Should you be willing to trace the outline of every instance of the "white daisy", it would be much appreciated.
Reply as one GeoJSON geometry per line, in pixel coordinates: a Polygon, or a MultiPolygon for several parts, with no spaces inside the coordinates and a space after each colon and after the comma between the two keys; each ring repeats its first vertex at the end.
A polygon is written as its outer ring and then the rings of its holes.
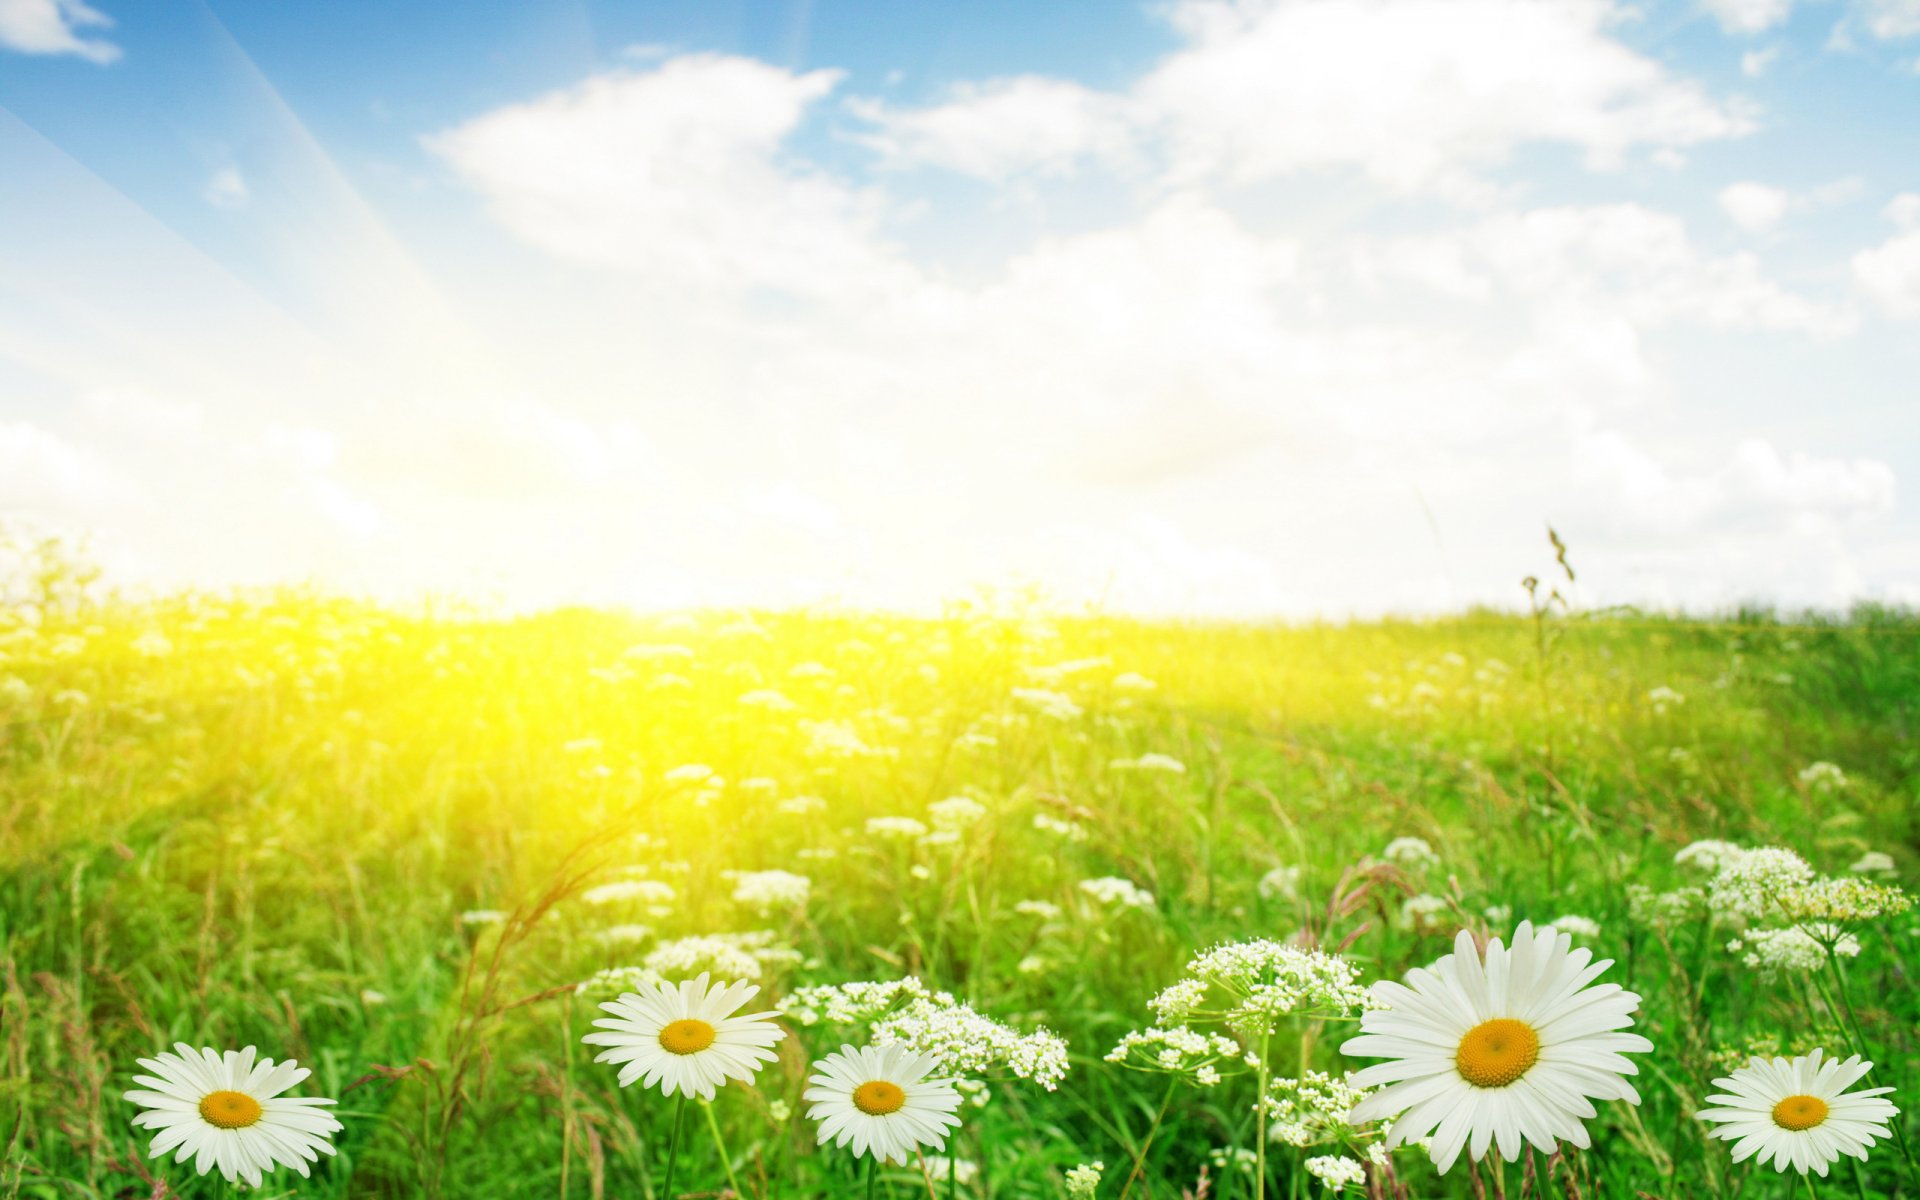
{"type": "Polygon", "coordinates": [[[1571,938],[1549,926],[1536,931],[1523,921],[1509,950],[1496,938],[1488,944],[1484,964],[1469,933],[1459,933],[1453,953],[1408,974],[1405,984],[1376,983],[1373,998],[1384,1007],[1361,1016],[1362,1033],[1341,1046],[1346,1054],[1394,1059],[1354,1073],[1353,1086],[1383,1088],[1356,1106],[1350,1119],[1356,1124],[1399,1115],[1388,1132],[1388,1147],[1432,1134],[1431,1157],[1444,1174],[1465,1148],[1478,1161],[1495,1141],[1505,1160],[1516,1160],[1525,1141],[1550,1154],[1561,1139],[1583,1149],[1590,1144],[1583,1122],[1596,1114],[1591,1100],[1640,1100],[1621,1076],[1637,1073],[1625,1054],[1653,1049],[1644,1037],[1619,1031],[1630,1026],[1640,998],[1614,984],[1589,986],[1612,962],[1591,963],[1591,950],[1570,950],[1571,938]]]}
{"type": "Polygon", "coordinates": [[[914,1052],[901,1043],[857,1049],[847,1046],[817,1062],[802,1098],[813,1103],[807,1115],[820,1123],[818,1142],[852,1147],[857,1156],[871,1154],[881,1162],[904,1164],[919,1145],[943,1149],[947,1131],[961,1122],[954,1114],[962,1099],[951,1080],[926,1078],[937,1062],[933,1055],[914,1052]]]}
{"type": "Polygon", "coordinates": [[[736,1011],[761,990],[749,982],[709,985],[709,974],[703,972],[694,979],[676,984],[662,982],[599,1005],[613,1017],[595,1020],[598,1031],[584,1035],[583,1043],[610,1047],[596,1055],[595,1061],[623,1064],[617,1080],[622,1088],[642,1079],[647,1088],[659,1083],[664,1096],[679,1094],[710,1100],[729,1078],[750,1081],[764,1064],[778,1057],[771,1049],[785,1034],[772,1011],[735,1016],[736,1011]]]}
{"type": "Polygon", "coordinates": [[[175,1051],[136,1061],[151,1074],[133,1077],[148,1090],[127,1091],[124,1098],[145,1109],[133,1118],[134,1127],[160,1130],[149,1145],[148,1156],[157,1160],[174,1151],[177,1162],[193,1157],[195,1171],[202,1176],[215,1166],[230,1184],[241,1178],[250,1186],[261,1187],[263,1174],[285,1164],[306,1177],[319,1152],[335,1153],[327,1137],[343,1128],[339,1120],[320,1109],[335,1103],[334,1099],[282,1097],[282,1093],[312,1074],[292,1061],[257,1060],[255,1047],[223,1053],[176,1042],[175,1051]]]}
{"type": "Polygon", "coordinates": [[[1900,1111],[1883,1097],[1894,1089],[1886,1087],[1847,1092],[1874,1065],[1855,1056],[1839,1061],[1824,1058],[1817,1048],[1810,1056],[1767,1060],[1755,1057],[1746,1066],[1713,1083],[1728,1092],[1707,1097],[1714,1106],[1700,1111],[1699,1119],[1716,1125],[1710,1136],[1734,1142],[1731,1158],[1738,1163],[1757,1153],[1759,1164],[1771,1163],[1782,1173],[1790,1166],[1803,1175],[1810,1169],[1822,1177],[1841,1153],[1865,1160],[1875,1139],[1891,1136],[1889,1123],[1900,1111]]]}

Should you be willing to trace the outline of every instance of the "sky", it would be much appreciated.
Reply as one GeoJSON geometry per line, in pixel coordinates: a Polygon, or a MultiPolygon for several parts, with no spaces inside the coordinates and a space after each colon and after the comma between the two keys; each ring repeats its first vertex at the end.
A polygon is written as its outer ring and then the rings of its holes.
{"type": "Polygon", "coordinates": [[[0,523],[80,537],[114,582],[145,589],[303,584],[397,601],[452,594],[519,608],[844,605],[922,610],[988,590],[1027,590],[1063,605],[1185,616],[1359,616],[1522,604],[1519,579],[1552,566],[1548,524],[1570,545],[1577,603],[1711,611],[1753,601],[1793,608],[1920,602],[1920,0],[1253,0],[724,3],[0,0],[0,523]]]}

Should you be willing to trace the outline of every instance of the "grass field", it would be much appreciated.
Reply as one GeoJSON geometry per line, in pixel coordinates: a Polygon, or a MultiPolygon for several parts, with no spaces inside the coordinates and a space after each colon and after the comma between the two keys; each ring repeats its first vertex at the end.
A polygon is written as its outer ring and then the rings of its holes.
{"type": "MultiPolygon", "coordinates": [[[[1920,619],[1873,612],[1830,622],[1480,616],[1339,626],[1157,624],[958,609],[937,621],[824,613],[641,618],[578,610],[510,620],[287,597],[0,609],[1,1197],[215,1195],[224,1183],[144,1156],[149,1135],[131,1127],[134,1062],[180,1041],[298,1059],[315,1070],[301,1091],[340,1098],[338,1152],[306,1180],[282,1170],[266,1191],[315,1197],[658,1197],[673,1103],[615,1079],[581,1042],[598,1002],[650,973],[752,973],[775,1001],[807,986],[916,977],[1026,1036],[1044,1027],[1067,1042],[1072,1067],[1055,1088],[990,1067],[933,1182],[937,1196],[1062,1197],[1075,1165],[1104,1163],[1097,1195],[1251,1197],[1262,1158],[1268,1197],[1324,1195],[1302,1162],[1361,1146],[1256,1144],[1258,1079],[1360,1067],[1337,1050],[1348,1029],[1300,1018],[1272,1039],[1259,1073],[1229,1058],[1212,1085],[1105,1061],[1198,949],[1266,937],[1343,952],[1365,980],[1394,979],[1446,952],[1458,928],[1507,937],[1520,920],[1565,922],[1641,1000],[1640,1105],[1601,1103],[1589,1152],[1439,1175],[1415,1147],[1348,1195],[1804,1196],[1799,1176],[1733,1162],[1691,1114],[1747,1052],[1864,1049],[1904,1107],[1920,1085],[1913,916],[1862,922],[1838,967],[1757,958],[1753,929],[1700,897],[1712,874],[1675,854],[1700,838],[1796,849],[1820,871],[1843,876],[1870,851],[1892,856],[1895,884],[1914,868],[1920,777],[1920,619]]],[[[818,1147],[800,1095],[811,1060],[868,1032],[794,1014],[777,1063],[688,1117],[676,1192],[788,1197],[862,1195],[852,1154],[818,1147]]],[[[1900,1143],[1885,1140],[1857,1175],[1843,1160],[1818,1195],[1920,1196],[1900,1143]]],[[[880,1195],[928,1195],[917,1166],[881,1172],[880,1195]]]]}

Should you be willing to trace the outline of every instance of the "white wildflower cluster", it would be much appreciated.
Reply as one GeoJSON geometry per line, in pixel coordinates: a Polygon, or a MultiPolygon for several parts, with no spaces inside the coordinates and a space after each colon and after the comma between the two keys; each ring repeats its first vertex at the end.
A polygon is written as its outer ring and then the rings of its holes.
{"type": "Polygon", "coordinates": [[[643,965],[666,978],[687,978],[704,971],[723,980],[756,980],[780,968],[798,965],[803,956],[791,947],[781,943],[773,930],[692,936],[663,942],[646,956],[643,965]]]}
{"type": "Polygon", "coordinates": [[[1683,927],[1697,922],[1707,910],[1706,892],[1703,887],[1693,886],[1658,892],[1642,883],[1628,885],[1627,894],[1630,917],[1636,925],[1669,928],[1683,927]]]}
{"type": "Polygon", "coordinates": [[[1081,881],[1078,888],[1105,907],[1116,908],[1150,910],[1155,907],[1154,895],[1123,878],[1109,876],[1081,881]]]}
{"type": "Polygon", "coordinates": [[[1083,711],[1080,705],[1070,697],[1062,693],[1045,689],[1016,687],[1012,689],[1012,696],[1041,715],[1050,719],[1062,721],[1071,721],[1081,716],[1083,711]]]}
{"type": "Polygon", "coordinates": [[[1303,870],[1298,866],[1280,866],[1270,870],[1258,880],[1257,889],[1258,893],[1263,899],[1290,898],[1297,896],[1303,870]]]}
{"type": "Polygon", "coordinates": [[[462,924],[468,926],[483,926],[503,923],[506,919],[508,914],[500,910],[482,909],[464,911],[460,916],[462,924]]]}
{"type": "Polygon", "coordinates": [[[805,909],[810,898],[811,884],[809,877],[778,869],[760,871],[727,871],[723,876],[735,884],[732,897],[735,902],[755,908],[764,916],[774,912],[795,912],[805,909]]]}
{"type": "Polygon", "coordinates": [[[1673,708],[1679,707],[1685,703],[1684,695],[1667,686],[1659,686],[1650,690],[1646,697],[1647,702],[1657,715],[1665,715],[1673,708]]]}
{"type": "Polygon", "coordinates": [[[808,743],[807,751],[810,757],[836,759],[861,759],[898,757],[898,749],[891,747],[877,747],[868,743],[850,723],[838,720],[803,721],[798,724],[808,743]]]}
{"type": "Polygon", "coordinates": [[[971,827],[987,815],[987,808],[973,799],[962,796],[955,796],[932,803],[928,808],[928,816],[935,830],[940,832],[957,834],[971,827]]]}
{"type": "Polygon", "coordinates": [[[1345,1017],[1374,1007],[1368,989],[1358,982],[1359,971],[1348,961],[1337,956],[1263,939],[1221,945],[1197,955],[1186,965],[1184,979],[1161,992],[1150,1004],[1162,1023],[1217,1020],[1244,1037],[1269,1034],[1285,1017],[1345,1017]],[[1216,990],[1226,999],[1224,1008],[1209,1011],[1201,1007],[1216,990]]]}
{"type": "Polygon", "coordinates": [[[1401,912],[1402,918],[1409,927],[1417,931],[1427,932],[1442,928],[1447,924],[1447,919],[1453,907],[1450,901],[1444,897],[1431,894],[1419,894],[1408,898],[1402,903],[1401,912]]]}
{"type": "Polygon", "coordinates": [[[1601,926],[1592,919],[1576,915],[1564,915],[1557,918],[1550,923],[1553,927],[1576,938],[1591,939],[1599,937],[1601,932],[1601,926]]]}
{"type": "Polygon", "coordinates": [[[925,1174],[938,1184],[952,1180],[962,1186],[970,1186],[979,1175],[979,1164],[973,1160],[952,1158],[942,1155],[928,1155],[924,1157],[925,1174]]]}
{"type": "Polygon", "coordinates": [[[1062,911],[1058,905],[1044,900],[1023,900],[1015,903],[1014,910],[1018,914],[1036,917],[1044,921],[1058,920],[1062,911]]]}
{"type": "Polygon", "coordinates": [[[1238,1042],[1224,1035],[1204,1033],[1183,1025],[1151,1028],[1128,1032],[1105,1057],[1105,1061],[1144,1070],[1191,1076],[1194,1083],[1204,1087],[1215,1086],[1220,1080],[1219,1064],[1240,1061],[1243,1052],[1238,1042]]]}
{"type": "Polygon", "coordinates": [[[1811,764],[1799,772],[1797,777],[1801,784],[1816,793],[1829,794],[1845,789],[1849,782],[1843,770],[1831,762],[1820,761],[1811,764]]]}
{"type": "MultiPolygon", "coordinates": [[[[986,1016],[945,991],[931,991],[920,980],[911,977],[885,982],[865,981],[798,989],[780,1002],[779,1010],[802,1025],[868,1026],[873,1045],[901,1044],[935,1057],[942,1072],[978,1077],[1000,1069],[1053,1091],[1070,1068],[1066,1041],[1045,1028],[1026,1034],[986,1016]]],[[[983,1090],[976,1102],[986,1102],[983,1090]]]]}
{"type": "Polygon", "coordinates": [[[1110,769],[1121,771],[1159,772],[1173,774],[1186,774],[1187,766],[1177,758],[1159,753],[1148,753],[1132,759],[1125,758],[1112,760],[1108,765],[1110,769]]]}
{"type": "Polygon", "coordinates": [[[1411,869],[1424,869],[1438,864],[1439,860],[1429,843],[1423,839],[1415,837],[1400,837],[1392,840],[1384,850],[1383,857],[1389,862],[1411,869]]]}
{"type": "Polygon", "coordinates": [[[1258,1157],[1254,1151],[1246,1148],[1230,1148],[1215,1147],[1209,1151],[1209,1161],[1216,1171],[1224,1175],[1230,1171],[1245,1176],[1252,1176],[1258,1164],[1258,1157]]]}
{"type": "Polygon", "coordinates": [[[1900,888],[1855,877],[1821,877],[1787,887],[1778,896],[1780,907],[1788,918],[1800,923],[1812,921],[1845,923],[1867,921],[1904,914],[1914,906],[1911,897],[1900,888]]]}
{"type": "Polygon", "coordinates": [[[1065,1177],[1068,1200],[1091,1200],[1095,1195],[1105,1169],[1103,1162],[1097,1161],[1091,1163],[1078,1165],[1068,1170],[1065,1177]]]}
{"type": "Polygon", "coordinates": [[[1347,1120],[1354,1107],[1370,1094],[1370,1089],[1353,1086],[1351,1073],[1337,1077],[1309,1069],[1300,1078],[1276,1078],[1270,1082],[1268,1095],[1265,1101],[1270,1140],[1296,1147],[1355,1141],[1358,1132],[1347,1120]]]}
{"type": "Polygon", "coordinates": [[[1867,874],[1893,874],[1897,869],[1895,861],[1889,854],[1879,851],[1866,851],[1849,868],[1852,872],[1867,874]]]}
{"type": "Polygon", "coordinates": [[[1737,844],[1721,840],[1708,839],[1695,841],[1675,853],[1674,860],[1676,865],[1693,867],[1710,872],[1718,871],[1725,865],[1742,857],[1747,852],[1737,844]]]}
{"type": "Polygon", "coordinates": [[[1059,819],[1041,812],[1033,817],[1032,824],[1035,829],[1061,837],[1069,841],[1080,842],[1087,840],[1088,834],[1084,826],[1078,823],[1059,819]]]}
{"type": "Polygon", "coordinates": [[[1862,947],[1855,937],[1829,925],[1807,928],[1793,926],[1782,928],[1752,930],[1727,944],[1728,952],[1741,954],[1741,961],[1767,979],[1773,979],[1785,974],[1804,974],[1824,970],[1830,953],[1839,957],[1856,957],[1862,947]]]}
{"type": "Polygon", "coordinates": [[[1772,910],[1778,898],[1789,890],[1813,881],[1816,876],[1811,866],[1795,852],[1778,846],[1740,851],[1723,859],[1708,887],[1709,905],[1716,915],[1749,919],[1763,918],[1772,910]]]}
{"type": "Polygon", "coordinates": [[[926,836],[928,829],[924,823],[915,818],[900,816],[880,816],[866,819],[866,830],[869,835],[886,840],[917,840],[926,836]]]}
{"type": "Polygon", "coordinates": [[[676,899],[675,889],[669,884],[654,880],[637,879],[615,881],[597,886],[582,893],[580,898],[589,904],[604,905],[621,902],[632,902],[655,908],[671,905],[676,899]]]}
{"type": "Polygon", "coordinates": [[[1306,1171],[1320,1182],[1325,1191],[1338,1194],[1344,1192],[1349,1185],[1365,1186],[1366,1174],[1364,1165],[1357,1160],[1341,1155],[1329,1155],[1308,1159],[1305,1164],[1306,1171]]]}
{"type": "Polygon", "coordinates": [[[575,991],[578,995],[600,997],[640,991],[661,981],[660,973],[642,966],[623,966],[603,969],[576,985],[575,991]]]}

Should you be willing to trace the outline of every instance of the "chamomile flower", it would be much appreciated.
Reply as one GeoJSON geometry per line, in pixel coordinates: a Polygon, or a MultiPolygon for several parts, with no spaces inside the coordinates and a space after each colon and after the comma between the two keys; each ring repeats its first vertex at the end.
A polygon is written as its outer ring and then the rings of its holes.
{"type": "Polygon", "coordinates": [[[265,1173],[285,1165],[306,1176],[320,1153],[335,1153],[327,1137],[343,1128],[339,1120],[322,1109],[335,1103],[332,1099],[282,1096],[312,1073],[291,1061],[256,1060],[255,1047],[223,1053],[176,1043],[175,1051],[136,1061],[151,1074],[133,1077],[146,1089],[126,1092],[125,1099],[145,1109],[132,1119],[135,1127],[159,1130],[149,1146],[148,1157],[159,1160],[172,1151],[177,1161],[194,1160],[194,1169],[202,1176],[215,1167],[229,1183],[240,1180],[259,1188],[265,1173]]]}
{"type": "Polygon", "coordinates": [[[1758,1154],[1757,1162],[1783,1172],[1790,1167],[1804,1176],[1809,1170],[1825,1178],[1829,1166],[1843,1153],[1864,1161],[1875,1139],[1890,1137],[1890,1122],[1900,1110],[1883,1097],[1894,1089],[1886,1087],[1847,1092],[1874,1065],[1855,1056],[1839,1061],[1825,1058],[1818,1048],[1809,1055],[1792,1058],[1752,1058],[1747,1065],[1713,1082],[1724,1092],[1707,1097],[1712,1106],[1698,1113],[1700,1119],[1716,1126],[1710,1136],[1733,1142],[1732,1157],[1736,1163],[1758,1154]]]}
{"type": "Polygon", "coordinates": [[[857,1156],[871,1155],[883,1163],[905,1164],[918,1146],[943,1149],[948,1131],[961,1123],[954,1114],[963,1099],[950,1080],[927,1077],[935,1066],[936,1058],[896,1043],[857,1049],[849,1045],[817,1062],[803,1098],[812,1104],[807,1116],[819,1122],[818,1143],[852,1148],[857,1156]]]}
{"type": "Polygon", "coordinates": [[[785,1034],[773,1022],[778,1014],[769,1011],[736,1016],[738,1009],[760,991],[756,984],[710,984],[707,972],[676,985],[662,982],[600,1005],[613,1016],[594,1021],[597,1030],[583,1036],[584,1043],[608,1047],[594,1061],[621,1064],[618,1082],[623,1088],[640,1079],[647,1088],[659,1083],[664,1096],[680,1094],[710,1101],[727,1079],[751,1080],[764,1064],[777,1058],[772,1048],[785,1034]]]}
{"type": "Polygon", "coordinates": [[[1470,934],[1459,933],[1453,953],[1409,974],[1405,983],[1376,983],[1372,995],[1383,1007],[1361,1015],[1361,1034],[1341,1046],[1346,1054],[1391,1059],[1354,1073],[1352,1086],[1382,1088],[1353,1109],[1352,1124],[1398,1116],[1387,1133],[1388,1147],[1432,1134],[1430,1155],[1444,1174],[1465,1150],[1478,1161],[1495,1142],[1506,1161],[1515,1161],[1526,1141],[1550,1155],[1562,1139],[1584,1149],[1590,1143],[1583,1122],[1595,1115],[1592,1099],[1640,1101],[1623,1076],[1638,1073],[1624,1054],[1652,1050],[1645,1037],[1620,1031],[1629,1026],[1640,998],[1614,984],[1590,986],[1612,961],[1593,963],[1591,950],[1573,950],[1567,934],[1522,922],[1509,948],[1493,938],[1483,961],[1470,934]]]}

